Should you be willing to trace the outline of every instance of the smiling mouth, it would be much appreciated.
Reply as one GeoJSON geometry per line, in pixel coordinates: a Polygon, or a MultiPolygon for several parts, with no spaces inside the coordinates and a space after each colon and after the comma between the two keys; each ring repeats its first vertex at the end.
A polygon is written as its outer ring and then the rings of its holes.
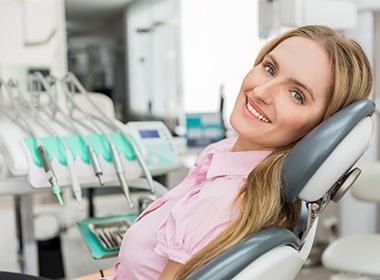
{"type": "Polygon", "coordinates": [[[271,121],[267,118],[262,115],[252,107],[252,105],[248,102],[248,98],[246,101],[246,109],[247,107],[248,111],[250,111],[253,116],[257,118],[257,119],[266,123],[271,123],[271,121]]]}

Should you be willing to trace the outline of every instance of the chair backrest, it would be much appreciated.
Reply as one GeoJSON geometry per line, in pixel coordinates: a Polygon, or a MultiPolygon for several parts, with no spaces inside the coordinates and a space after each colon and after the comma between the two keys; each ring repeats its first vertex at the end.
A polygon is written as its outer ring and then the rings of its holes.
{"type": "Polygon", "coordinates": [[[346,174],[352,167],[355,162],[362,156],[369,146],[372,140],[373,131],[372,116],[375,106],[373,102],[369,100],[361,100],[343,109],[318,126],[299,142],[289,154],[284,162],[282,170],[282,182],[284,186],[285,194],[288,201],[292,201],[298,198],[307,201],[316,201],[320,199],[334,186],[338,179],[346,174]]]}
{"type": "Polygon", "coordinates": [[[361,100],[343,109],[321,124],[300,141],[295,146],[284,161],[282,169],[282,182],[286,201],[293,201],[298,198],[304,201],[308,206],[307,223],[301,220],[296,233],[283,228],[270,228],[251,236],[225,252],[188,277],[189,280],[198,280],[215,279],[219,280],[236,279],[292,279],[296,276],[310,253],[315,236],[318,219],[318,215],[331,200],[338,201],[360,174],[360,170],[353,167],[357,160],[363,155],[370,145],[373,138],[373,125],[371,117],[376,106],[369,100],[361,100]],[[301,231],[302,238],[298,237],[301,231]]]}

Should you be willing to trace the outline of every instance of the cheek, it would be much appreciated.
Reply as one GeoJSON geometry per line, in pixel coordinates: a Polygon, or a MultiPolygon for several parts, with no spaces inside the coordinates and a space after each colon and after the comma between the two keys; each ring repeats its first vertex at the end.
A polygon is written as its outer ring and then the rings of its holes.
{"type": "Polygon", "coordinates": [[[246,101],[246,95],[244,91],[242,90],[241,89],[237,96],[235,100],[235,102],[232,113],[233,114],[239,111],[242,111],[242,108],[246,101]]]}
{"type": "Polygon", "coordinates": [[[292,108],[286,107],[282,112],[281,118],[286,122],[286,126],[288,126],[289,130],[292,130],[299,135],[303,136],[310,131],[322,121],[325,110],[325,102],[319,101],[307,107],[300,106],[296,106],[292,108]]]}
{"type": "Polygon", "coordinates": [[[230,124],[235,131],[239,131],[239,130],[238,126],[240,117],[239,119],[239,115],[238,107],[240,107],[240,103],[236,102],[235,106],[231,114],[230,115],[230,119],[229,117],[230,124]]]}
{"type": "Polygon", "coordinates": [[[287,124],[293,139],[296,140],[304,136],[308,133],[316,126],[320,123],[319,118],[320,120],[319,116],[318,118],[291,118],[287,124]]]}

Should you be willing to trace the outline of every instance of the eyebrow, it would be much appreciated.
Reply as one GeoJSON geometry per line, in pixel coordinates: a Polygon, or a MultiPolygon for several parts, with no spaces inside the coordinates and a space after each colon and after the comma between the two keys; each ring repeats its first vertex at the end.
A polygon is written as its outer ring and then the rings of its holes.
{"type": "MultiPolygon", "coordinates": [[[[289,82],[297,85],[303,88],[310,94],[312,99],[314,100],[314,95],[313,91],[310,87],[303,83],[293,78],[289,78],[288,80],[289,82]]],[[[267,54],[266,56],[270,58],[272,61],[276,69],[280,70],[280,66],[278,62],[272,54],[267,54]]]]}

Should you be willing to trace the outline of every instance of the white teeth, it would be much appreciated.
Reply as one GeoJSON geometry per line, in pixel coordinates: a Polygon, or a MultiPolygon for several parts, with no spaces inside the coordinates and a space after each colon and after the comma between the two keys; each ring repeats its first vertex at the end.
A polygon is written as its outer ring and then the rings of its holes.
{"type": "Polygon", "coordinates": [[[257,118],[262,121],[267,123],[271,123],[269,119],[266,118],[258,112],[251,106],[249,102],[247,102],[246,105],[247,109],[257,118]]]}

